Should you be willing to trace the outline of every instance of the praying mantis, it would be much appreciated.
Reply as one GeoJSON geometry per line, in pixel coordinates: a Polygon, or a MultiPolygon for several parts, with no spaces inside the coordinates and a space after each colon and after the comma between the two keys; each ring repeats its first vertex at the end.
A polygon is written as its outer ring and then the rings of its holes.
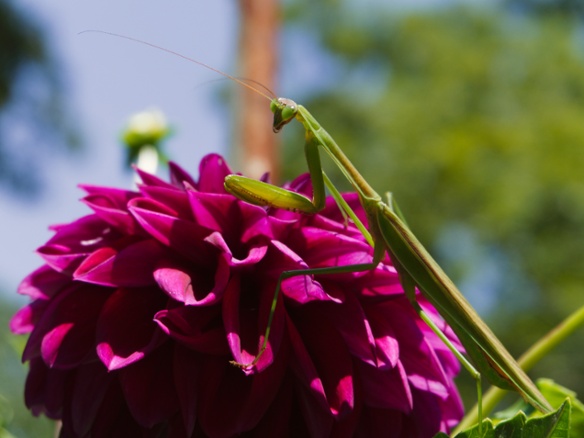
{"type": "Polygon", "coordinates": [[[276,304],[282,281],[297,275],[359,272],[374,269],[387,253],[394,264],[407,297],[419,315],[452,351],[477,382],[479,414],[481,420],[481,377],[485,376],[490,383],[501,388],[515,390],[530,404],[541,412],[551,412],[552,408],[542,394],[509,353],[411,231],[391,194],[387,194],[385,200],[375,192],[346,156],[330,135],[304,107],[287,98],[272,98],[248,83],[201,62],[165,48],[127,36],[101,31],[96,31],[150,46],[182,58],[206,68],[252,90],[270,100],[270,108],[274,115],[273,131],[278,132],[287,124],[295,119],[303,125],[305,132],[305,153],[309,172],[313,187],[312,199],[286,189],[238,175],[227,175],[224,185],[226,190],[240,199],[252,204],[290,210],[313,215],[324,208],[326,195],[325,186],[329,190],[344,214],[350,218],[373,248],[373,262],[365,264],[289,271],[282,272],[278,280],[262,344],[254,360],[248,364],[233,363],[242,368],[252,368],[267,347],[276,304]],[[364,226],[343,198],[322,169],[319,147],[327,153],[357,193],[366,215],[368,228],[364,226]],[[416,298],[416,288],[433,305],[459,338],[471,360],[472,364],[460,353],[422,309],[416,298]]]}
{"type": "Polygon", "coordinates": [[[552,408],[542,394],[509,353],[411,231],[391,195],[387,194],[385,202],[371,187],[349,160],[330,135],[304,107],[287,98],[272,99],[270,106],[274,116],[273,131],[278,132],[288,123],[295,119],[302,124],[305,130],[305,153],[309,172],[313,187],[312,199],[286,189],[238,175],[228,175],[225,180],[225,189],[240,199],[253,204],[290,210],[310,214],[317,213],[325,207],[325,184],[344,213],[350,217],[374,249],[373,262],[366,264],[283,272],[278,282],[272,310],[264,336],[264,341],[254,361],[249,364],[236,364],[243,367],[253,366],[267,346],[276,299],[282,281],[295,275],[358,272],[375,268],[387,252],[397,270],[406,295],[418,314],[447,345],[476,380],[480,409],[481,401],[481,375],[485,376],[490,383],[501,388],[515,390],[529,403],[542,412],[551,412],[552,408]],[[367,218],[368,230],[361,223],[321,168],[319,148],[327,152],[357,193],[367,218]],[[426,299],[434,306],[456,334],[473,362],[474,366],[458,351],[422,309],[416,298],[417,287],[426,299]]]}

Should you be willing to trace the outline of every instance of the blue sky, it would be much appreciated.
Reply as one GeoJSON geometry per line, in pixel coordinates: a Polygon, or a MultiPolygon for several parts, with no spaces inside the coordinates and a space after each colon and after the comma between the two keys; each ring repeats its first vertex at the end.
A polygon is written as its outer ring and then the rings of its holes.
{"type": "Polygon", "coordinates": [[[2,293],[18,300],[14,291],[20,280],[43,262],[33,251],[53,235],[46,227],[51,224],[68,222],[89,212],[78,200],[83,194],[76,186],[81,183],[123,187],[130,187],[133,178],[122,169],[123,155],[118,139],[125,122],[131,114],[154,105],[162,110],[177,130],[168,143],[168,151],[174,159],[196,175],[198,160],[208,152],[226,153],[229,142],[229,124],[222,125],[220,107],[215,98],[220,83],[215,82],[217,75],[180,59],[142,45],[100,34],[91,33],[78,35],[82,31],[92,29],[114,32],[145,40],[201,60],[222,70],[234,72],[237,49],[237,2],[227,0],[154,2],[145,0],[103,1],[61,0],[42,1],[21,0],[17,3],[45,25],[49,41],[63,67],[67,85],[68,98],[86,141],[84,152],[76,156],[39,156],[46,171],[44,195],[38,200],[27,202],[0,190],[0,241],[3,247],[0,269],[0,289],[2,293]]]}

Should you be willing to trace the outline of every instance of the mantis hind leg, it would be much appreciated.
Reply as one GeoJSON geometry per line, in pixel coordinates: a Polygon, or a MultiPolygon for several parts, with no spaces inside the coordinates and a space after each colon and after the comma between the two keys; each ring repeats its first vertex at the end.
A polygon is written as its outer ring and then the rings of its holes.
{"type": "Polygon", "coordinates": [[[475,381],[476,385],[477,395],[478,422],[479,426],[479,435],[482,431],[482,422],[483,418],[482,411],[482,381],[480,372],[471,364],[465,356],[460,353],[447,337],[433,321],[427,313],[416,303],[415,309],[420,317],[443,342],[455,356],[475,381]]]}
{"type": "MultiPolygon", "coordinates": [[[[404,291],[408,299],[418,315],[426,324],[440,339],[454,355],[475,381],[477,390],[477,402],[479,426],[479,435],[482,431],[482,381],[481,374],[470,362],[452,343],[444,333],[421,307],[416,298],[416,282],[396,257],[390,254],[393,262],[399,274],[404,291]]],[[[389,242],[392,234],[387,232],[393,227],[383,227],[390,222],[389,217],[385,216],[381,212],[378,217],[381,233],[386,243],[388,251],[390,247],[389,242]]],[[[391,194],[387,194],[388,207],[391,213],[401,220],[403,216],[391,194]]],[[[396,243],[400,240],[392,240],[396,243]]],[[[404,222],[403,226],[408,227],[404,222]]]]}
{"type": "MultiPolygon", "coordinates": [[[[417,314],[426,324],[440,339],[454,355],[475,381],[477,392],[477,412],[479,428],[479,436],[482,431],[482,381],[481,374],[458,349],[454,346],[450,340],[431,318],[422,308],[418,302],[414,299],[415,295],[415,284],[413,280],[409,275],[400,275],[405,292],[417,314]]],[[[401,267],[397,272],[402,272],[401,267]]]]}
{"type": "Polygon", "coordinates": [[[230,361],[231,364],[243,369],[249,369],[256,365],[267,348],[272,324],[282,284],[284,280],[297,276],[304,275],[325,275],[347,273],[368,271],[374,269],[379,263],[375,257],[372,263],[351,265],[349,266],[340,266],[289,271],[285,271],[281,273],[278,279],[268,318],[263,341],[255,357],[251,363],[244,364],[234,361],[230,361]]]}

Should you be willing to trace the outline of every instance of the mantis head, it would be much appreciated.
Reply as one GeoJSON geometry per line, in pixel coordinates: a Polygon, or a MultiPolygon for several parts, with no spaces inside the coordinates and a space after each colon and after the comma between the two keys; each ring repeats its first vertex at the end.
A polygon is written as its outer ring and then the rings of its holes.
{"type": "Polygon", "coordinates": [[[272,100],[270,106],[271,111],[274,113],[273,132],[278,133],[282,128],[282,127],[294,119],[298,111],[298,106],[293,100],[285,98],[278,98],[272,100]]]}

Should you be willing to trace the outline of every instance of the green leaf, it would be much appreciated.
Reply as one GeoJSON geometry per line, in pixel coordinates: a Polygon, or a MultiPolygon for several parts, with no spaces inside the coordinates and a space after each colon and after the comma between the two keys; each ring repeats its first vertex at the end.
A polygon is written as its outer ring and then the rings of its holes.
{"type": "Polygon", "coordinates": [[[482,429],[479,434],[479,426],[475,424],[472,428],[457,434],[455,438],[568,438],[571,436],[582,436],[580,435],[570,435],[570,424],[571,402],[568,397],[561,406],[555,411],[546,415],[529,418],[521,411],[511,418],[500,422],[495,427],[490,419],[485,419],[482,425],[482,429]]]}
{"type": "Polygon", "coordinates": [[[570,398],[572,409],[571,408],[570,424],[571,436],[576,437],[584,437],[584,405],[577,397],[576,393],[558,384],[550,379],[538,379],[537,384],[541,391],[552,406],[559,406],[566,398],[570,398]]]}
{"type": "Polygon", "coordinates": [[[509,419],[502,421],[496,426],[495,431],[495,437],[520,438],[524,436],[523,431],[526,425],[527,417],[523,411],[519,411],[515,416],[509,419]]]}
{"type": "Polygon", "coordinates": [[[523,436],[526,437],[538,437],[561,438],[570,436],[570,426],[571,402],[569,398],[560,406],[557,411],[544,416],[531,419],[526,423],[523,436]]]}

